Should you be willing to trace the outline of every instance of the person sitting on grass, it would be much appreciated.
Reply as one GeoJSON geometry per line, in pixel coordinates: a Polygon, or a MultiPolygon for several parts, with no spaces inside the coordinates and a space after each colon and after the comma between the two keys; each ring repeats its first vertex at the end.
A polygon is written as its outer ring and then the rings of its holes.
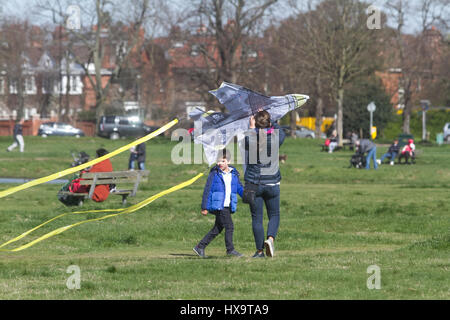
{"type": "Polygon", "coordinates": [[[390,159],[390,165],[392,166],[394,165],[394,161],[396,157],[399,153],[400,149],[400,147],[398,143],[399,142],[396,138],[389,148],[387,152],[378,160],[377,161],[377,162],[380,166],[383,162],[385,158],[389,157],[390,159]]]}
{"type": "Polygon", "coordinates": [[[201,214],[205,216],[209,213],[215,215],[215,223],[213,227],[197,245],[192,250],[199,256],[205,259],[205,249],[211,241],[225,229],[225,242],[227,255],[240,257],[243,255],[234,249],[233,239],[234,227],[231,214],[235,212],[237,207],[237,193],[242,197],[243,193],[243,187],[239,179],[239,172],[234,168],[229,166],[231,157],[229,151],[225,149],[219,152],[217,165],[211,169],[203,193],[201,208],[201,214]]]}

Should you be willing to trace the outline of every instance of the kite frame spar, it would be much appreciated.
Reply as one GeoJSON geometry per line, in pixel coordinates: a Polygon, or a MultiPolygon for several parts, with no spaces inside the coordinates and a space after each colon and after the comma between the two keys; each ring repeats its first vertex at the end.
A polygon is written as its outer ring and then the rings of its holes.
{"type": "Polygon", "coordinates": [[[225,106],[229,113],[215,112],[206,112],[200,109],[192,111],[189,115],[194,121],[194,142],[203,145],[208,164],[211,166],[214,162],[217,156],[218,151],[226,147],[237,134],[238,142],[243,140],[245,131],[248,131],[248,121],[250,117],[260,110],[266,110],[271,116],[271,121],[274,122],[282,118],[285,114],[302,106],[309,100],[309,96],[300,94],[290,94],[283,96],[274,96],[270,97],[239,85],[223,82],[219,88],[208,92],[216,97],[221,104],[225,106]]]}

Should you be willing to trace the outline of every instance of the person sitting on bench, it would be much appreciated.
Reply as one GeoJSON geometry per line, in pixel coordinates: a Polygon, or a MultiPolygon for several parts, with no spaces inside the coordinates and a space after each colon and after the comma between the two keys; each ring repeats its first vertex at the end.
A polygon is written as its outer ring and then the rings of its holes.
{"type": "Polygon", "coordinates": [[[380,166],[382,164],[385,158],[389,157],[390,159],[390,165],[394,165],[394,161],[396,157],[399,153],[400,149],[400,147],[398,143],[399,142],[396,138],[389,148],[387,152],[380,158],[382,159],[377,160],[377,162],[380,166]]]}
{"type": "Polygon", "coordinates": [[[336,148],[338,145],[338,141],[337,132],[338,131],[334,130],[330,138],[330,143],[328,147],[329,149],[329,153],[333,153],[333,152],[336,148]]]}
{"type": "MultiPolygon", "coordinates": [[[[95,202],[101,202],[105,201],[108,197],[110,193],[110,184],[106,185],[96,185],[92,198],[95,202]]],[[[98,163],[91,167],[90,171],[83,171],[86,172],[91,172],[89,173],[98,172],[112,172],[113,168],[111,163],[109,159],[107,159],[98,163]]],[[[75,179],[72,183],[69,189],[71,192],[78,193],[88,193],[90,190],[90,185],[81,185],[80,182],[81,179],[75,179]]],[[[108,151],[103,148],[101,148],[95,151],[98,158],[108,154],[108,151]]]]}
{"type": "Polygon", "coordinates": [[[399,157],[399,163],[401,163],[401,161],[404,157],[405,159],[405,164],[411,164],[409,161],[410,157],[412,163],[415,163],[415,145],[413,140],[411,139],[409,139],[408,144],[404,146],[399,157]]]}

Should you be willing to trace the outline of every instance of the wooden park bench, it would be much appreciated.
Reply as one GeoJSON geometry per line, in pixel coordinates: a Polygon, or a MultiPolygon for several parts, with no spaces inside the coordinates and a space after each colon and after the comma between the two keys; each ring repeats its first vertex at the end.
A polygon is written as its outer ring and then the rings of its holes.
{"type": "MultiPolygon", "coordinates": [[[[413,155],[410,159],[410,164],[416,164],[417,157],[422,153],[422,150],[418,149],[416,149],[413,154],[413,155]]],[[[403,157],[401,154],[401,152],[398,153],[396,157],[397,159],[397,164],[406,164],[406,157],[403,157]],[[402,162],[402,159],[405,159],[405,162],[402,162]]]]}
{"type": "Polygon", "coordinates": [[[60,194],[80,197],[79,206],[83,206],[83,199],[92,199],[93,193],[94,195],[95,186],[108,184],[116,186],[110,191],[110,195],[118,195],[122,196],[122,204],[126,205],[128,195],[132,197],[136,195],[138,189],[139,183],[147,181],[149,170],[137,170],[135,171],[124,171],[102,172],[93,172],[95,173],[86,172],[81,175],[80,185],[91,185],[89,193],[75,193],[68,191],[60,191],[60,194]],[[133,187],[129,187],[125,189],[118,187],[123,184],[133,185],[133,187]]]}
{"type": "MultiPolygon", "coordinates": [[[[354,149],[353,145],[349,139],[343,139],[343,146],[337,146],[333,151],[346,150],[347,146],[350,150],[353,150],[354,149]]],[[[329,147],[324,144],[320,145],[322,148],[321,152],[328,152],[329,148],[329,147]]]]}

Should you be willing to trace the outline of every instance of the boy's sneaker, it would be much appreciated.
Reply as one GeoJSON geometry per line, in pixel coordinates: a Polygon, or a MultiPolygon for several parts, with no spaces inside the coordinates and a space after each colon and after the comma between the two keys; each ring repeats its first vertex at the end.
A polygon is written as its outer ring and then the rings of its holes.
{"type": "Polygon", "coordinates": [[[199,257],[204,258],[205,258],[205,249],[200,248],[197,246],[196,245],[193,249],[193,250],[199,257]]]}
{"type": "Polygon", "coordinates": [[[267,256],[272,257],[274,256],[274,246],[272,238],[268,238],[264,243],[264,245],[266,253],[267,256]]]}
{"type": "Polygon", "coordinates": [[[241,257],[244,255],[235,250],[234,250],[230,252],[227,252],[227,255],[232,256],[241,257]]]}
{"type": "Polygon", "coordinates": [[[263,252],[259,253],[258,251],[251,257],[254,258],[263,258],[265,257],[263,252]]]}

